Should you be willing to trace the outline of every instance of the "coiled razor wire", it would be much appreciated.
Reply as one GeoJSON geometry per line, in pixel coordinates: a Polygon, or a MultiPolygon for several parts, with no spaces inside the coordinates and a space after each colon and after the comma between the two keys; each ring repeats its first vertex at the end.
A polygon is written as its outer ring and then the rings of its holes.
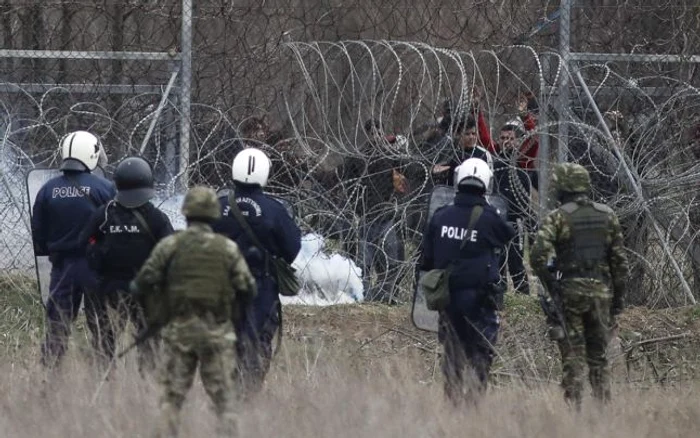
{"type": "MultiPolygon", "coordinates": [[[[469,113],[475,104],[475,89],[481,90],[478,105],[490,127],[490,135],[497,141],[500,126],[518,116],[517,99],[526,94],[537,96],[538,127],[519,138],[546,138],[563,150],[565,158],[587,166],[594,182],[593,198],[611,206],[619,215],[632,268],[629,293],[631,303],[670,307],[690,302],[679,276],[696,290],[700,282],[700,257],[697,188],[700,183],[700,96],[697,85],[661,74],[629,78],[629,69],[620,74],[612,65],[580,64],[572,71],[554,54],[522,45],[487,51],[463,52],[403,41],[344,41],[336,42],[286,42],[279,48],[281,62],[293,66],[285,83],[277,84],[278,110],[255,108],[254,102],[234,108],[221,108],[207,102],[192,105],[192,146],[187,170],[191,184],[202,183],[221,189],[230,185],[232,159],[243,146],[262,147],[272,158],[273,168],[268,190],[292,203],[303,230],[324,236],[327,250],[337,252],[374,272],[365,274],[370,285],[397,279],[388,289],[399,299],[409,300],[430,192],[436,181],[431,169],[458,155],[458,146],[450,139],[428,141],[437,131],[437,118],[445,100],[451,101],[453,123],[469,113]],[[363,205],[366,192],[392,192],[391,187],[373,187],[377,178],[367,172],[348,178],[342,168],[350,159],[369,165],[379,160],[393,160],[408,182],[408,191],[389,195],[381,205],[363,205]],[[564,114],[555,114],[556,86],[563,74],[574,77],[580,72],[608,125],[603,127],[582,87],[570,79],[572,101],[564,114]],[[371,264],[366,259],[365,231],[377,217],[391,218],[390,229],[370,244],[377,252],[371,264]],[[364,122],[376,118],[386,135],[397,136],[397,142],[378,144],[368,153],[364,122]],[[565,143],[557,141],[557,126],[567,124],[570,136],[565,143]],[[396,232],[402,248],[387,248],[389,238],[396,232]],[[394,276],[383,276],[383,269],[394,269],[394,276]],[[620,153],[611,146],[610,132],[620,153]],[[361,215],[369,208],[373,212],[371,217],[361,215]],[[266,114],[259,124],[255,115],[266,114]],[[623,172],[626,164],[633,178],[623,172]]],[[[98,93],[74,95],[65,90],[51,90],[41,95],[26,92],[3,96],[0,120],[2,131],[2,179],[0,187],[0,258],[4,270],[31,270],[33,261],[23,174],[32,167],[57,167],[59,139],[72,129],[90,129],[103,139],[109,170],[126,154],[138,153],[161,98],[157,93],[125,97],[117,107],[98,93]]],[[[175,181],[179,174],[177,136],[179,112],[174,102],[166,101],[143,154],[153,162],[162,197],[175,196],[175,181]]],[[[540,220],[536,196],[527,196],[532,187],[518,187],[516,155],[508,158],[516,200],[527,205],[530,244],[540,220]]],[[[554,149],[551,156],[539,156],[540,160],[555,161],[554,149]]]]}

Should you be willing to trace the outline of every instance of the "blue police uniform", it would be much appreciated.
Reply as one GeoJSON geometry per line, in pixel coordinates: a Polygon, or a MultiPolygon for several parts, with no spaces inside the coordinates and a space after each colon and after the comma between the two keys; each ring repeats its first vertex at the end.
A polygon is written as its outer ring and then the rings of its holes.
{"type": "Polygon", "coordinates": [[[501,280],[499,269],[502,257],[500,251],[515,235],[513,228],[499,216],[496,210],[488,204],[484,197],[475,194],[458,192],[453,205],[442,207],[435,212],[426,229],[422,244],[420,270],[445,269],[451,261],[455,261],[455,268],[449,280],[450,302],[447,308],[440,313],[438,338],[446,350],[442,366],[445,382],[445,393],[455,401],[465,385],[475,385],[481,390],[485,389],[492,360],[499,326],[496,304],[502,297],[496,296],[501,280]],[[471,233],[467,234],[472,209],[478,205],[483,206],[483,213],[477,221],[471,233]],[[463,374],[466,364],[470,364],[478,382],[465,381],[463,374]],[[461,251],[462,239],[468,239],[461,251]]]}
{"type": "MultiPolygon", "coordinates": [[[[80,306],[83,294],[95,288],[96,280],[94,273],[89,269],[85,255],[85,247],[80,244],[80,234],[94,211],[114,197],[116,190],[110,181],[87,172],[66,171],[62,174],[50,180],[39,190],[33,209],[32,224],[32,233],[36,254],[43,256],[48,255],[52,264],[49,297],[46,307],[46,336],[42,349],[42,361],[46,366],[61,358],[65,351],[67,338],[70,334],[70,326],[76,317],[80,306]]],[[[86,302],[86,312],[90,311],[86,302]]]]}
{"type": "MultiPolygon", "coordinates": [[[[259,389],[269,368],[272,355],[272,341],[280,323],[280,313],[279,289],[275,277],[267,272],[265,259],[262,253],[254,248],[252,241],[230,212],[230,208],[227,195],[219,198],[223,217],[213,224],[214,231],[225,235],[237,243],[256,280],[258,293],[244,314],[243,320],[238,322],[237,333],[238,337],[237,344],[239,362],[241,369],[236,375],[240,382],[254,389],[259,389]]],[[[282,204],[263,193],[261,186],[235,182],[235,194],[237,205],[266,251],[283,259],[290,264],[294,261],[301,248],[301,232],[282,204]]]]}

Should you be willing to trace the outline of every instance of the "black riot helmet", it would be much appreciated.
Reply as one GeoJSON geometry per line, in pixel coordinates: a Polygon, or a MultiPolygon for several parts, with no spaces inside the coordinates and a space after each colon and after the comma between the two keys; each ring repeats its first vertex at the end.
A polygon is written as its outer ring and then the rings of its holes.
{"type": "Polygon", "coordinates": [[[137,156],[131,156],[123,159],[118,165],[114,173],[113,178],[117,191],[115,199],[118,203],[128,208],[135,208],[145,204],[151,200],[155,195],[153,173],[152,168],[149,162],[142,158],[137,156]]]}

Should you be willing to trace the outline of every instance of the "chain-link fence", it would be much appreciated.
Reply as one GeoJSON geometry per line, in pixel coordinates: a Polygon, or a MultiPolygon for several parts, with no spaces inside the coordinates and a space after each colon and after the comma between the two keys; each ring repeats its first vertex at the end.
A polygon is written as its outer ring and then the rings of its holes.
{"type": "Polygon", "coordinates": [[[567,159],[587,164],[595,180],[594,197],[611,204],[623,219],[634,274],[631,279],[634,302],[665,305],[692,301],[700,258],[696,243],[695,187],[699,181],[695,163],[698,146],[698,77],[692,48],[698,46],[699,12],[693,1],[643,2],[618,1],[416,2],[409,7],[357,0],[335,5],[318,2],[293,2],[289,4],[197,2],[193,10],[191,0],[115,1],[97,5],[77,1],[3,3],[0,68],[6,81],[0,87],[3,115],[2,257],[4,269],[31,269],[32,257],[22,173],[32,166],[56,166],[58,139],[73,128],[90,129],[104,140],[109,170],[124,154],[141,152],[153,162],[165,197],[183,190],[178,184],[206,183],[220,189],[230,183],[231,158],[246,144],[263,147],[273,159],[273,173],[268,190],[292,202],[303,231],[323,236],[326,251],[336,252],[359,266],[374,284],[364,294],[386,291],[406,299],[412,290],[416,258],[432,187],[450,182],[450,165],[471,153],[473,143],[489,151],[498,170],[494,194],[504,197],[522,231],[516,250],[527,260],[528,241],[547,205],[547,170],[552,162],[567,159]],[[371,119],[379,129],[364,129],[371,119]]]}
{"type": "Polygon", "coordinates": [[[560,83],[554,119],[558,121],[558,158],[583,162],[592,171],[601,200],[611,203],[621,217],[632,267],[629,286],[632,302],[651,304],[695,303],[693,287],[697,288],[698,251],[696,238],[697,221],[694,217],[696,191],[686,178],[693,178],[699,121],[697,111],[698,57],[693,55],[698,43],[700,12],[696,3],[680,1],[663,2],[652,5],[647,2],[587,2],[561,1],[559,52],[567,68],[560,83]]]}

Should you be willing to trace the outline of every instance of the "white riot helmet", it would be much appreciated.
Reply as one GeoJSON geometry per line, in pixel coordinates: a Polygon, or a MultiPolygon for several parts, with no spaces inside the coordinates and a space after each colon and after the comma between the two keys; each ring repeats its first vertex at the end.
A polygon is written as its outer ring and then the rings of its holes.
{"type": "Polygon", "coordinates": [[[471,158],[464,161],[455,171],[455,187],[473,187],[482,189],[486,192],[489,188],[493,174],[489,166],[484,160],[477,158],[471,158]]]}
{"type": "Polygon", "coordinates": [[[233,161],[232,168],[232,176],[234,181],[250,184],[257,184],[264,188],[267,183],[271,166],[271,162],[267,155],[262,151],[256,148],[246,148],[237,154],[233,161]]]}
{"type": "Polygon", "coordinates": [[[97,166],[101,148],[99,139],[94,135],[86,131],[74,131],[63,137],[61,144],[62,158],[63,162],[60,169],[65,170],[88,171],[92,172],[97,166]]]}

